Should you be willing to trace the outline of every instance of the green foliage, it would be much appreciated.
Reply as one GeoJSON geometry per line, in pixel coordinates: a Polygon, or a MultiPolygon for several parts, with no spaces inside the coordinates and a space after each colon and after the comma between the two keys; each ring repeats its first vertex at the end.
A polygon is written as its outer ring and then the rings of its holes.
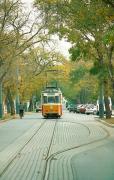
{"type": "Polygon", "coordinates": [[[79,67],[72,71],[71,70],[70,76],[71,82],[75,83],[81,80],[82,78],[83,80],[83,78],[88,71],[84,66],[80,65],[79,67]]]}
{"type": "MultiPolygon", "coordinates": [[[[95,59],[99,59],[98,62],[99,64],[101,57],[105,57],[103,60],[104,65],[106,63],[105,61],[109,56],[109,46],[112,45],[113,41],[113,30],[108,30],[113,27],[112,26],[112,19],[109,17],[113,17],[114,13],[113,8],[105,4],[102,0],[84,1],[77,0],[65,1],[50,1],[42,0],[41,2],[37,1],[36,5],[41,8],[41,10],[45,13],[45,17],[47,17],[46,14],[45,8],[49,6],[49,12],[51,16],[52,17],[48,16],[49,24],[53,25],[51,26],[53,27],[48,26],[48,22],[47,24],[47,28],[52,29],[53,29],[53,33],[58,31],[60,36],[65,37],[67,37],[69,41],[73,42],[73,46],[70,50],[71,56],[72,61],[88,58],[88,60],[95,59]]],[[[95,69],[94,72],[95,74],[95,69]]]]}
{"type": "Polygon", "coordinates": [[[70,48],[69,53],[70,51],[71,56],[71,60],[74,61],[78,60],[79,58],[80,60],[81,53],[80,49],[78,47],[72,48],[74,47],[70,48]]]}
{"type": "Polygon", "coordinates": [[[112,27],[111,25],[111,29],[110,27],[104,35],[103,38],[103,43],[106,45],[113,44],[114,42],[114,24],[112,27]]]}
{"type": "Polygon", "coordinates": [[[71,55],[71,60],[74,61],[78,61],[82,59],[85,60],[89,59],[88,58],[88,52],[90,47],[89,47],[87,42],[85,47],[85,44],[78,43],[78,44],[75,45],[77,46],[72,46],[72,48],[70,48],[69,52],[71,55]]]}
{"type": "Polygon", "coordinates": [[[97,78],[89,74],[89,71],[92,65],[88,63],[84,62],[80,62],[76,63],[72,63],[71,70],[69,74],[69,79],[68,77],[67,82],[62,81],[61,83],[60,81],[60,86],[62,90],[63,94],[67,99],[73,103],[83,103],[92,102],[96,102],[98,89],[98,83],[97,78]]]}
{"type": "Polygon", "coordinates": [[[90,70],[90,74],[97,76],[98,79],[105,80],[106,77],[109,78],[108,69],[106,64],[102,64],[101,66],[101,63],[100,65],[98,61],[94,61],[94,65],[92,66],[90,70]]]}

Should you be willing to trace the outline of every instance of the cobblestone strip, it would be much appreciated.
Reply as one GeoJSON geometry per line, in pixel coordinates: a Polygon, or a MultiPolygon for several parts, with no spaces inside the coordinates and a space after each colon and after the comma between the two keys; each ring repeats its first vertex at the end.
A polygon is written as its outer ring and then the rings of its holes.
{"type": "Polygon", "coordinates": [[[67,157],[66,153],[64,154],[65,153],[61,154],[60,154],[55,157],[55,158],[50,160],[50,164],[49,173],[45,179],[46,180],[54,180],[52,179],[57,180],[75,180],[73,179],[77,180],[76,176],[74,177],[72,168],[71,163],[71,159],[73,155],[71,152],[67,157]]]}
{"type": "Polygon", "coordinates": [[[43,176],[45,166],[46,162],[46,159],[50,142],[52,136],[55,123],[54,121],[46,121],[46,122],[43,126],[38,132],[24,148],[16,157],[9,167],[8,168],[1,177],[0,180],[34,180],[41,180],[43,176]]]}
{"type": "Polygon", "coordinates": [[[8,146],[4,151],[0,152],[0,176],[4,170],[12,161],[18,153],[23,147],[24,145],[25,147],[25,144],[29,142],[30,138],[37,132],[39,127],[41,126],[42,122],[38,123],[36,123],[33,127],[22,136],[17,139],[16,140],[16,141],[8,146]]]}
{"type": "Polygon", "coordinates": [[[50,155],[60,151],[62,150],[69,149],[73,147],[75,148],[76,147],[85,144],[92,143],[92,142],[100,140],[108,136],[107,130],[106,132],[102,127],[97,126],[93,124],[85,124],[87,125],[80,123],[81,124],[77,123],[62,122],[64,123],[58,122],[58,123],[55,133],[55,137],[52,143],[51,152],[50,150],[50,155]]]}
{"type": "MultiPolygon", "coordinates": [[[[47,172],[45,180],[49,179],[50,180],[77,180],[74,177],[71,164],[71,159],[73,155],[75,155],[79,148],[78,147],[84,146],[95,141],[101,140],[107,136],[107,133],[100,127],[91,124],[75,123],[66,122],[62,122],[58,121],[57,127],[54,134],[54,138],[52,142],[51,149],[48,158],[49,159],[48,164],[47,172]],[[72,150],[70,149],[75,148],[72,150]],[[49,177],[48,175],[49,172],[49,177]]],[[[55,124],[54,120],[51,121],[47,120],[45,124],[24,148],[16,157],[7,170],[0,179],[1,180],[42,180],[43,175],[46,162],[47,158],[48,149],[50,145],[50,141],[52,137],[55,124]]]]}
{"type": "MultiPolygon", "coordinates": [[[[77,180],[76,173],[75,171],[75,176],[73,173],[71,161],[72,157],[76,154],[78,149],[87,145],[90,146],[92,146],[98,142],[101,142],[97,144],[99,144],[101,143],[103,139],[104,139],[109,136],[108,135],[107,131],[101,127],[100,127],[93,125],[88,124],[90,134],[88,137],[88,132],[86,127],[82,124],[78,124],[76,123],[72,126],[74,126],[74,131],[72,127],[70,132],[67,128],[67,132],[64,128],[66,127],[64,126],[63,125],[63,130],[60,128],[61,129],[60,134],[63,132],[63,134],[65,141],[60,142],[62,141],[60,140],[62,139],[58,139],[59,130],[58,131],[60,125],[62,124],[58,123],[58,128],[56,133],[55,134],[54,145],[53,143],[52,147],[48,161],[47,173],[45,179],[46,180],[69,180],[77,180]],[[70,143],[70,134],[73,134],[73,136],[70,143]],[[76,139],[79,138],[79,141],[76,139]],[[77,126],[78,128],[75,127],[77,126]],[[85,127],[85,132],[84,130],[85,127]],[[66,140],[65,138],[66,135],[66,140]],[[79,127],[80,125],[80,129],[79,127]],[[84,136],[85,134],[85,138],[84,136]]],[[[70,130],[70,126],[69,124],[69,128],[70,130]]],[[[96,146],[97,145],[93,146],[96,147],[96,146]]]]}

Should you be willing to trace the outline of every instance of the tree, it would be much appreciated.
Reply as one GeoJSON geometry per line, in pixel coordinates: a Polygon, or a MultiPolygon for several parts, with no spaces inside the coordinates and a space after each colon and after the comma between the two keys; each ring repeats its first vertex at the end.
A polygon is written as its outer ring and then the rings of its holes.
{"type": "Polygon", "coordinates": [[[20,0],[1,0],[0,3],[0,11],[1,15],[0,26],[0,68],[5,70],[0,74],[0,78],[1,82],[2,80],[5,76],[5,75],[8,71],[12,62],[16,60],[15,59],[29,48],[35,44],[43,41],[47,41],[47,35],[46,31],[44,34],[44,30],[45,24],[41,22],[39,24],[39,19],[41,14],[33,20],[31,22],[31,12],[27,13],[25,13],[23,6],[23,5],[20,0]]]}
{"type": "MultiPolygon", "coordinates": [[[[113,25],[110,20],[110,15],[114,14],[113,8],[112,7],[105,4],[102,0],[96,1],[97,0],[89,1],[78,0],[64,1],[44,1],[46,0],[38,1],[36,0],[38,8],[40,8],[44,11],[45,17],[49,20],[49,24],[46,25],[49,29],[50,33],[54,33],[59,32],[60,37],[64,37],[74,44],[76,51],[74,50],[78,59],[85,58],[83,59],[89,60],[91,56],[93,60],[93,61],[99,65],[100,69],[99,74],[100,80],[104,85],[106,90],[107,87],[106,84],[107,79],[111,79],[112,83],[114,78],[113,71],[113,62],[112,64],[113,50],[114,43],[113,36],[113,25]],[[106,72],[106,73],[104,77],[104,72],[106,72]],[[51,28],[50,24],[52,24],[51,28]]],[[[105,92],[105,98],[108,98],[109,94],[107,89],[105,92]]],[[[110,113],[107,113],[105,117],[110,118],[110,113]]],[[[107,109],[108,105],[106,105],[107,109]]]]}
{"type": "Polygon", "coordinates": [[[75,92],[75,96],[76,96],[78,100],[76,101],[79,103],[85,104],[86,103],[95,103],[98,97],[97,98],[98,86],[98,82],[97,78],[93,77],[89,72],[92,65],[93,64],[89,62],[79,61],[80,62],[76,63],[76,67],[72,70],[71,69],[70,76],[70,80],[72,84],[73,87],[74,85],[75,92]]]}
{"type": "Polygon", "coordinates": [[[105,3],[112,6],[114,9],[114,1],[112,0],[104,0],[105,3]]]}
{"type": "MultiPolygon", "coordinates": [[[[4,84],[7,80],[9,73],[14,70],[14,74],[15,74],[15,70],[13,69],[12,71],[12,66],[13,68],[14,64],[19,64],[20,57],[23,53],[27,52],[30,47],[34,47],[35,44],[39,45],[40,42],[45,42],[48,40],[49,36],[48,37],[48,32],[45,31],[45,23],[41,21],[41,12],[35,19],[31,18],[31,12],[25,13],[26,12],[21,1],[22,0],[1,0],[0,3],[0,53],[0,86],[1,88],[1,82],[5,88],[4,84]]],[[[0,109],[2,109],[1,102],[0,103],[0,109]]],[[[17,70],[17,65],[15,66],[17,70]]]]}

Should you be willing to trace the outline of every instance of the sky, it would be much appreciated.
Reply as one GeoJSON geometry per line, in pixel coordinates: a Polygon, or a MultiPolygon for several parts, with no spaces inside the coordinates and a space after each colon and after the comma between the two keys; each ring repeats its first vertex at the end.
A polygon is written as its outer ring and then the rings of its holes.
{"type": "MultiPolygon", "coordinates": [[[[64,39],[60,40],[59,39],[56,35],[54,38],[55,38],[55,43],[57,41],[56,45],[57,43],[56,47],[57,45],[56,49],[57,47],[57,51],[58,51],[62,54],[67,58],[69,58],[69,54],[68,50],[71,46],[71,44],[64,39]]],[[[32,6],[30,5],[35,1],[33,0],[20,0],[24,3],[25,3],[26,8],[27,6],[27,10],[31,10],[32,6]]]]}

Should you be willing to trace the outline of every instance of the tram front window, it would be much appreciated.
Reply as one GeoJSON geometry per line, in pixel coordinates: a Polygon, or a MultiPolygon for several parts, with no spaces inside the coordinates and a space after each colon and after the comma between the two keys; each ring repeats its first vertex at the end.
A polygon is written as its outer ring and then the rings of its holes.
{"type": "Polygon", "coordinates": [[[48,99],[48,103],[59,103],[60,101],[60,100],[59,96],[49,96],[48,99]]]}
{"type": "Polygon", "coordinates": [[[48,99],[48,103],[55,103],[55,99],[54,96],[49,96],[48,99]]]}

